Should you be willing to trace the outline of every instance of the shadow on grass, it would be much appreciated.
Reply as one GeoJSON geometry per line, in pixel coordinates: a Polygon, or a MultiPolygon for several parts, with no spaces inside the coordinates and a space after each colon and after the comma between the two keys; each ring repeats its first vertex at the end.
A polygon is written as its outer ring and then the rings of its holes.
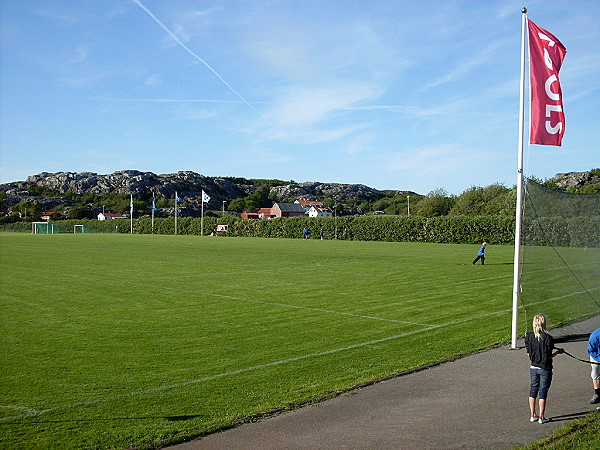
{"type": "Polygon", "coordinates": [[[185,421],[203,417],[203,416],[199,414],[197,415],[189,415],[167,416],[148,416],[126,417],[104,417],[90,418],[56,419],[40,420],[42,419],[34,420],[28,420],[28,423],[34,424],[35,423],[39,424],[48,423],[58,423],[81,422],[96,422],[119,421],[147,420],[152,419],[162,419],[173,422],[185,421]]]}

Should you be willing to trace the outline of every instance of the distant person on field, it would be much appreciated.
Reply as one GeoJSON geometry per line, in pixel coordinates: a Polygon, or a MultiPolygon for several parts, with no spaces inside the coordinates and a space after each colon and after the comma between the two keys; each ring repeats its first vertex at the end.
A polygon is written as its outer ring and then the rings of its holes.
{"type": "Polygon", "coordinates": [[[343,240],[346,240],[347,236],[347,230],[348,229],[344,228],[343,233],[343,240]]]}
{"type": "Polygon", "coordinates": [[[541,424],[551,421],[545,417],[547,394],[551,384],[552,379],[553,359],[557,354],[562,353],[562,349],[555,349],[553,337],[547,332],[546,323],[546,317],[542,314],[534,316],[533,323],[533,332],[526,333],[525,344],[531,363],[530,368],[530,381],[531,379],[529,398],[529,404],[531,416],[529,421],[533,422],[537,421],[541,424]],[[536,399],[539,394],[539,416],[536,412],[536,399]]]}
{"type": "Polygon", "coordinates": [[[475,264],[480,260],[481,260],[481,264],[484,265],[485,259],[485,251],[487,244],[485,241],[482,244],[482,245],[477,254],[477,256],[473,262],[472,264],[474,265],[475,264]]]}
{"type": "MultiPolygon", "coordinates": [[[[600,327],[591,333],[588,342],[588,353],[590,357],[590,362],[595,362],[600,363],[600,327]]],[[[589,403],[594,404],[600,403],[600,364],[591,364],[592,367],[591,372],[591,376],[593,383],[594,391],[594,395],[589,401],[589,403]]]]}
{"type": "Polygon", "coordinates": [[[324,234],[325,234],[323,229],[321,229],[319,235],[320,233],[320,239],[323,240],[324,238],[324,234]]]}
{"type": "Polygon", "coordinates": [[[306,227],[303,231],[304,240],[305,239],[309,239],[310,235],[310,232],[306,227]]]}

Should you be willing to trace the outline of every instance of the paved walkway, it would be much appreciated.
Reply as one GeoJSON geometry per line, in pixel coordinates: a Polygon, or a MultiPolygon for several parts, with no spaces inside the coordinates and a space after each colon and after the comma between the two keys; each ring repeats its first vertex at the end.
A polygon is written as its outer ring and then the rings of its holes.
{"type": "MultiPolygon", "coordinates": [[[[527,398],[529,389],[529,359],[524,349],[514,350],[504,347],[477,354],[427,370],[376,384],[349,395],[341,396],[317,405],[285,413],[264,421],[248,424],[173,447],[180,450],[219,449],[332,449],[336,448],[369,449],[509,449],[519,445],[525,445],[549,435],[558,427],[597,409],[587,401],[593,394],[589,365],[575,360],[565,355],[560,355],[555,359],[554,380],[548,397],[547,416],[553,420],[546,424],[530,423],[527,398]]],[[[576,357],[587,359],[587,340],[589,333],[600,326],[600,315],[583,322],[550,332],[559,341],[557,345],[576,357]]]]}

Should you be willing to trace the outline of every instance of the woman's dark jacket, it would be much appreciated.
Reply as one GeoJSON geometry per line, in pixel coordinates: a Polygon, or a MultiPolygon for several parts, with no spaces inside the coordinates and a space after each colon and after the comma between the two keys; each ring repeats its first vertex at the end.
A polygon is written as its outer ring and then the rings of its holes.
{"type": "Polygon", "coordinates": [[[545,332],[541,332],[539,340],[532,331],[526,334],[525,345],[531,361],[531,366],[537,367],[541,369],[550,370],[553,368],[552,361],[553,361],[552,354],[554,347],[554,340],[552,336],[545,332]]]}

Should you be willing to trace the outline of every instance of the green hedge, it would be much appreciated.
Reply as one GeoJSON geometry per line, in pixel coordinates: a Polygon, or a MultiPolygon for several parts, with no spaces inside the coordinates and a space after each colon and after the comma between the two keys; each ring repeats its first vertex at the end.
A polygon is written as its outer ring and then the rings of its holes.
{"type": "MultiPolygon", "coordinates": [[[[125,233],[130,233],[130,221],[125,219],[102,221],[91,219],[71,219],[52,222],[56,233],[73,233],[74,225],[84,225],[87,232],[104,233],[116,232],[125,233]]],[[[16,222],[14,223],[0,225],[0,230],[6,231],[31,232],[32,228],[32,222],[16,222]]]]}
{"type": "MultiPolygon", "coordinates": [[[[512,244],[514,240],[514,219],[506,216],[446,216],[429,218],[387,215],[383,216],[369,215],[315,218],[303,217],[265,220],[243,220],[233,216],[204,218],[204,234],[208,235],[220,224],[228,224],[228,231],[222,236],[277,238],[303,238],[303,228],[309,228],[312,239],[319,239],[319,230],[324,229],[325,239],[343,238],[343,232],[346,228],[348,240],[402,242],[461,243],[477,243],[485,240],[493,244],[512,244]]],[[[600,247],[600,216],[576,219],[554,218],[543,218],[536,222],[524,221],[523,230],[523,242],[527,245],[547,245],[585,247],[600,247]]],[[[84,225],[89,232],[109,232],[130,233],[130,221],[125,219],[104,221],[90,220],[69,220],[53,222],[60,233],[72,233],[74,225],[84,225]]],[[[154,222],[154,231],[149,216],[134,220],[134,233],[145,234],[175,234],[175,218],[157,218],[154,222]]],[[[178,234],[201,235],[201,218],[178,218],[178,234]]],[[[0,226],[2,230],[31,232],[31,223],[19,222],[0,226]]]]}
{"type": "Polygon", "coordinates": [[[531,245],[565,247],[600,247],[600,216],[594,216],[590,217],[578,217],[574,218],[554,217],[543,217],[536,220],[525,220],[523,224],[523,243],[526,245],[531,245]]]}

